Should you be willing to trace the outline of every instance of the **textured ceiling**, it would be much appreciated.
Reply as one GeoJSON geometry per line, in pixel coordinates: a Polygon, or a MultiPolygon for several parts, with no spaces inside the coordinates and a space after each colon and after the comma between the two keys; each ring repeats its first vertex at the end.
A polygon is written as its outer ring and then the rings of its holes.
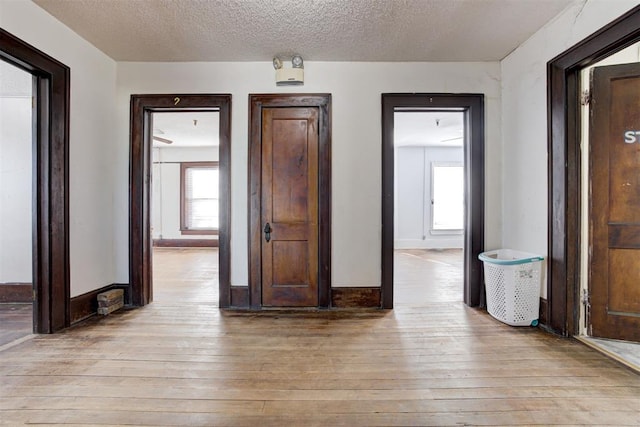
{"type": "Polygon", "coordinates": [[[117,61],[270,61],[273,56],[300,53],[307,61],[492,61],[502,59],[574,0],[135,0],[33,0],[39,5],[108,55],[117,61]]]}

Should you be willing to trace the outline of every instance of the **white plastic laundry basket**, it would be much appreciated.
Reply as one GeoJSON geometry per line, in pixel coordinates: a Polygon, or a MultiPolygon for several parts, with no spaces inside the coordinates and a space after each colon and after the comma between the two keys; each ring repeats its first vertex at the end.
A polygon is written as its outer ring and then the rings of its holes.
{"type": "Polygon", "coordinates": [[[499,249],[492,251],[484,252],[479,255],[479,259],[483,261],[485,279],[487,310],[493,317],[509,325],[516,326],[537,326],[538,322],[540,295],[541,271],[543,257],[528,253],[506,249],[499,249]]]}

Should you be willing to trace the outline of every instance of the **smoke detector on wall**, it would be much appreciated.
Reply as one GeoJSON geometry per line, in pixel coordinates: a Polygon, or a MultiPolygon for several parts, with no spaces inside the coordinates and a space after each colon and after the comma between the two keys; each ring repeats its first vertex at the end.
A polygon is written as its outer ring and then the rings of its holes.
{"type": "Polygon", "coordinates": [[[277,57],[273,57],[273,65],[276,71],[276,85],[281,86],[304,85],[304,69],[303,60],[300,55],[294,55],[291,60],[292,64],[292,68],[284,68],[282,60],[277,57]]]}

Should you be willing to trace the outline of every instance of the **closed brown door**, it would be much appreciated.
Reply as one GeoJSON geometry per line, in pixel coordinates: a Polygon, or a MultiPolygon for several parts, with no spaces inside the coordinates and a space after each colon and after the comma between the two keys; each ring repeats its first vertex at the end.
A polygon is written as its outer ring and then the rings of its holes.
{"type": "Polygon", "coordinates": [[[591,336],[627,340],[640,341],[640,64],[625,64],[595,68],[591,78],[592,108],[590,124],[590,241],[591,249],[589,286],[591,302],[591,336]]]}
{"type": "Polygon", "coordinates": [[[262,251],[262,305],[277,307],[313,307],[318,305],[318,108],[287,107],[283,108],[263,108],[262,113],[262,201],[261,205],[262,251]]]}

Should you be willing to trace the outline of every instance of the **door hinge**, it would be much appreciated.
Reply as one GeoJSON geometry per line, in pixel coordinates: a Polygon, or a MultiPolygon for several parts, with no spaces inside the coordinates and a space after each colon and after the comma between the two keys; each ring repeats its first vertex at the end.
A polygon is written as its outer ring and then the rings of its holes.
{"type": "Polygon", "coordinates": [[[589,90],[583,90],[581,94],[581,105],[585,106],[590,104],[591,99],[591,95],[589,90]]]}
{"type": "Polygon", "coordinates": [[[37,297],[37,293],[35,289],[33,289],[32,294],[32,301],[36,301],[37,297]]]}
{"type": "Polygon", "coordinates": [[[590,320],[591,310],[590,297],[588,289],[582,289],[581,302],[584,308],[584,326],[587,331],[587,335],[591,335],[591,325],[590,320]]]}

